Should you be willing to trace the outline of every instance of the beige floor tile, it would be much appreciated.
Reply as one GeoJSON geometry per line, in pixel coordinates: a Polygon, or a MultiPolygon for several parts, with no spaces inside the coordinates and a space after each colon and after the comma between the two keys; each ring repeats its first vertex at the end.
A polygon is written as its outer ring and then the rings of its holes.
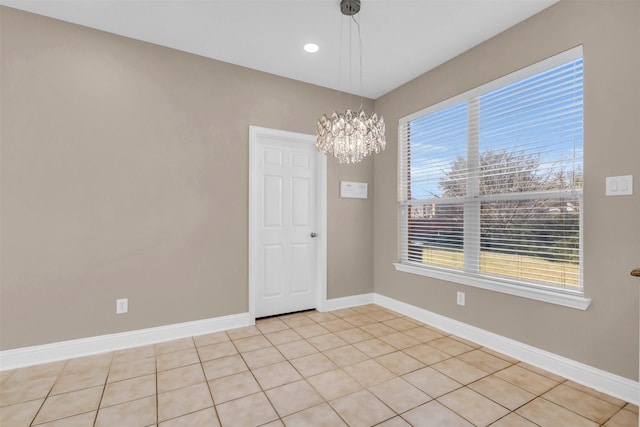
{"type": "Polygon", "coordinates": [[[45,401],[43,405],[35,419],[34,424],[38,424],[97,410],[102,395],[103,387],[96,387],[48,397],[45,401]]]}
{"type": "Polygon", "coordinates": [[[45,399],[38,399],[9,406],[1,407],[0,410],[0,426],[23,427],[29,427],[34,419],[44,400],[45,399]]]}
{"type": "Polygon", "coordinates": [[[287,359],[291,359],[300,357],[318,352],[318,349],[305,340],[300,340],[278,345],[276,347],[287,359]]]}
{"type": "Polygon", "coordinates": [[[303,339],[303,338],[292,329],[288,329],[284,330],[265,334],[265,337],[274,345],[278,345],[295,341],[303,339]]]}
{"type": "Polygon", "coordinates": [[[397,413],[406,412],[433,399],[403,379],[397,377],[383,383],[370,387],[369,390],[388,406],[397,413]]]}
{"type": "Polygon", "coordinates": [[[209,385],[214,401],[216,405],[245,396],[256,393],[261,391],[259,386],[251,372],[247,371],[209,381],[209,385]]]}
{"type": "Polygon", "coordinates": [[[145,346],[135,347],[133,348],[121,350],[114,352],[113,360],[112,363],[114,364],[124,362],[128,362],[139,359],[144,359],[150,357],[155,357],[155,345],[147,345],[145,346]]]}
{"type": "Polygon", "coordinates": [[[46,397],[52,388],[56,379],[56,376],[33,379],[26,381],[20,381],[13,376],[4,383],[0,389],[0,407],[2,407],[46,397]]]}
{"type": "Polygon", "coordinates": [[[206,381],[202,366],[201,364],[194,364],[164,371],[158,372],[157,377],[157,381],[158,393],[162,393],[206,381]]]}
{"type": "Polygon", "coordinates": [[[17,370],[13,369],[11,370],[0,371],[0,385],[1,385],[17,370]]]}
{"type": "Polygon", "coordinates": [[[117,426],[121,427],[130,426],[148,426],[156,423],[156,396],[148,397],[100,409],[96,419],[95,427],[110,427],[117,426]]]}
{"type": "Polygon", "coordinates": [[[89,371],[76,373],[72,373],[65,375],[61,375],[57,380],[50,394],[55,395],[97,386],[106,384],[108,372],[108,368],[100,368],[94,371],[89,371]]]}
{"type": "Polygon", "coordinates": [[[237,349],[231,341],[227,341],[219,343],[198,347],[197,350],[200,360],[203,361],[211,360],[227,356],[230,356],[238,353],[237,349]]]}
{"type": "Polygon", "coordinates": [[[286,416],[317,405],[325,401],[306,381],[302,380],[292,383],[283,385],[272,389],[265,392],[267,396],[278,413],[282,417],[286,416]]]}
{"type": "Polygon", "coordinates": [[[395,377],[393,373],[372,359],[371,359],[348,366],[343,369],[363,386],[366,387],[381,383],[395,377]]]}
{"type": "Polygon", "coordinates": [[[391,419],[377,425],[376,427],[411,427],[411,425],[405,421],[405,420],[398,416],[391,419]]]}
{"type": "Polygon", "coordinates": [[[624,409],[618,412],[610,419],[604,424],[604,427],[638,427],[638,414],[628,410],[624,409]]]}
{"type": "Polygon", "coordinates": [[[213,406],[213,403],[209,389],[206,383],[201,383],[157,395],[158,407],[158,421],[160,422],[184,415],[193,412],[213,406]]]}
{"type": "Polygon", "coordinates": [[[404,329],[404,333],[418,340],[422,343],[426,343],[443,337],[443,335],[428,328],[424,327],[417,327],[405,330],[404,329]]]}
{"type": "Polygon", "coordinates": [[[158,372],[192,364],[199,363],[200,361],[195,347],[185,350],[183,350],[157,355],[157,370],[158,372]]]}
{"type": "Polygon", "coordinates": [[[338,317],[333,314],[329,312],[321,312],[313,311],[315,312],[308,313],[306,316],[312,320],[319,323],[331,321],[339,319],[338,317]]]}
{"type": "MultiPolygon", "coordinates": [[[[582,385],[570,380],[567,380],[562,384],[579,390],[599,399],[606,401],[615,405],[621,407],[625,406],[626,402],[622,400],[598,391],[586,386],[582,385]]],[[[636,409],[632,409],[637,413],[637,406],[634,405],[636,409]]],[[[630,407],[626,409],[631,409],[630,407]]]]}
{"type": "Polygon", "coordinates": [[[277,415],[264,393],[260,392],[252,395],[224,403],[216,407],[221,423],[225,427],[238,427],[259,426],[278,419],[277,415]]]}
{"type": "Polygon", "coordinates": [[[148,357],[150,358],[139,359],[115,363],[111,367],[107,381],[109,383],[122,380],[156,373],[156,361],[155,357],[148,357]]]}
{"type": "Polygon", "coordinates": [[[352,344],[374,338],[374,336],[365,331],[360,328],[353,328],[340,331],[335,334],[347,342],[352,344]]]}
{"type": "Polygon", "coordinates": [[[71,359],[66,363],[61,375],[77,373],[89,373],[98,371],[101,372],[108,369],[111,366],[113,358],[113,352],[105,353],[96,355],[71,359]]]}
{"type": "Polygon", "coordinates": [[[412,357],[401,351],[396,351],[398,352],[391,353],[377,357],[375,360],[382,365],[397,375],[402,375],[425,367],[425,365],[412,357]]]}
{"type": "Polygon", "coordinates": [[[438,401],[470,422],[477,426],[486,426],[508,414],[510,411],[502,406],[468,388],[461,388],[439,398],[438,401]]]}
{"type": "Polygon", "coordinates": [[[21,368],[14,370],[10,378],[4,378],[3,383],[7,382],[7,384],[14,383],[22,383],[34,380],[53,378],[57,377],[62,371],[67,362],[68,361],[60,361],[39,365],[37,365],[21,368]]]}
{"type": "Polygon", "coordinates": [[[364,341],[355,343],[354,342],[353,346],[368,356],[372,358],[397,351],[395,347],[383,341],[379,337],[364,341]]]}
{"type": "Polygon", "coordinates": [[[390,320],[401,317],[402,316],[397,313],[386,310],[376,310],[375,312],[367,313],[369,316],[375,318],[377,321],[382,322],[389,320],[390,320]]]}
{"type": "Polygon", "coordinates": [[[516,364],[521,367],[543,376],[552,380],[558,383],[565,382],[565,378],[560,376],[538,367],[522,362],[516,364]]]}
{"type": "Polygon", "coordinates": [[[492,427],[536,427],[537,425],[518,415],[514,413],[511,413],[497,421],[490,426],[492,427]]]}
{"type": "Polygon", "coordinates": [[[431,365],[442,361],[451,358],[451,355],[435,348],[428,344],[421,344],[416,346],[403,350],[403,352],[423,363],[426,365],[431,365]]]}
{"type": "Polygon", "coordinates": [[[298,316],[291,318],[283,318],[282,321],[292,328],[298,328],[303,326],[312,325],[316,324],[316,322],[304,315],[300,315],[302,316],[298,316]]]}
{"type": "Polygon", "coordinates": [[[516,409],[537,397],[536,395],[518,387],[493,375],[484,378],[476,382],[469,385],[468,387],[490,399],[511,410],[516,409]]]}
{"type": "Polygon", "coordinates": [[[519,360],[515,359],[504,354],[491,349],[485,347],[481,347],[480,349],[485,352],[492,355],[504,360],[512,364],[520,363],[519,362],[519,360]]]}
{"type": "Polygon", "coordinates": [[[193,339],[189,337],[176,340],[169,341],[157,344],[155,347],[156,351],[156,355],[191,349],[194,348],[194,343],[193,339]]]}
{"type": "Polygon", "coordinates": [[[452,379],[430,367],[427,367],[405,375],[402,377],[433,398],[439,397],[463,386],[452,379]]]}
{"type": "MultiPolygon", "coordinates": [[[[107,384],[104,390],[100,405],[102,407],[111,406],[149,396],[155,396],[156,392],[156,375],[149,375],[107,384]]],[[[196,366],[201,370],[200,365],[196,366]]]]}
{"type": "Polygon", "coordinates": [[[229,341],[230,339],[226,332],[222,331],[223,332],[219,332],[197,336],[193,337],[196,347],[202,347],[229,341]]]}
{"type": "Polygon", "coordinates": [[[248,337],[261,335],[260,330],[255,326],[249,326],[245,327],[234,329],[226,331],[226,332],[230,339],[235,340],[248,337]]]}
{"type": "Polygon", "coordinates": [[[420,341],[408,335],[401,332],[396,332],[396,333],[380,337],[380,339],[396,348],[396,349],[400,350],[420,344],[420,341]]]}
{"type": "Polygon", "coordinates": [[[275,364],[255,369],[253,373],[262,388],[265,390],[302,379],[300,375],[288,361],[275,364]]]}
{"type": "Polygon", "coordinates": [[[340,338],[336,335],[332,333],[328,334],[320,335],[307,339],[307,341],[319,350],[324,351],[335,348],[347,345],[348,343],[340,338]]]}
{"type": "Polygon", "coordinates": [[[321,326],[333,333],[353,328],[353,325],[347,322],[342,319],[337,318],[337,319],[325,322],[320,323],[321,326]]]}
{"type": "Polygon", "coordinates": [[[340,318],[349,317],[354,316],[358,314],[358,312],[352,308],[343,308],[345,309],[340,309],[332,311],[331,313],[340,318]]]}
{"type": "Polygon", "coordinates": [[[399,331],[403,331],[405,330],[412,329],[418,326],[421,326],[420,322],[404,317],[400,317],[394,319],[388,320],[383,322],[384,324],[393,328],[399,331]]]}
{"type": "Polygon", "coordinates": [[[557,385],[556,382],[524,368],[515,365],[495,373],[494,375],[519,387],[538,395],[540,395],[549,390],[557,385]]]}
{"type": "Polygon", "coordinates": [[[427,344],[435,348],[453,356],[457,356],[475,349],[471,346],[454,339],[450,337],[444,337],[432,341],[427,344]]]}
{"type": "Polygon", "coordinates": [[[455,335],[450,335],[449,334],[450,338],[454,339],[475,349],[480,349],[482,346],[477,343],[470,340],[465,339],[461,337],[459,337],[455,335]]]}
{"type": "Polygon", "coordinates": [[[394,417],[396,414],[370,392],[366,390],[363,390],[347,395],[329,402],[334,409],[347,423],[350,427],[366,427],[374,425],[394,417]]]}
{"type": "Polygon", "coordinates": [[[281,320],[277,318],[271,318],[267,319],[259,320],[256,323],[256,327],[260,330],[262,334],[279,331],[282,330],[289,329],[289,326],[281,320]]]}
{"type": "Polygon", "coordinates": [[[345,372],[341,369],[330,371],[307,378],[307,381],[327,400],[335,399],[362,389],[361,385],[345,372]]]}
{"type": "Polygon", "coordinates": [[[343,318],[343,321],[344,320],[353,325],[357,327],[359,327],[371,324],[377,323],[379,322],[375,319],[365,314],[356,314],[358,315],[343,318]]]}
{"type": "Polygon", "coordinates": [[[510,363],[504,360],[480,350],[473,350],[456,357],[460,360],[481,370],[490,374],[505,368],[511,365],[510,363]]]}
{"type": "Polygon", "coordinates": [[[598,424],[557,405],[542,398],[538,398],[520,408],[515,412],[518,414],[538,425],[542,427],[555,427],[560,426],[583,427],[596,427],[598,424]]]}
{"type": "Polygon", "coordinates": [[[234,355],[208,361],[201,363],[207,380],[211,380],[229,375],[235,374],[249,369],[240,355],[234,355]]]}
{"type": "Polygon", "coordinates": [[[338,367],[331,360],[321,353],[317,353],[290,360],[290,362],[303,377],[308,377],[332,370],[336,369],[338,367]]]}
{"type": "Polygon", "coordinates": [[[250,369],[255,369],[260,367],[265,366],[284,361],[285,359],[279,351],[274,347],[270,347],[247,352],[242,354],[243,359],[250,369]]]}
{"type": "Polygon", "coordinates": [[[69,417],[46,423],[37,425],[37,427],[82,427],[93,426],[96,419],[97,411],[92,411],[94,412],[90,412],[69,417]]]}
{"type": "MultiPolygon", "coordinates": [[[[627,403],[624,407],[624,409],[628,410],[637,414],[638,414],[639,410],[638,405],[627,403]]],[[[616,399],[610,396],[609,396],[610,398],[614,399],[616,399]]],[[[568,383],[567,385],[569,385],[568,383]]],[[[598,397],[597,395],[596,397],[598,397]]],[[[612,403],[614,403],[613,401],[612,403]]]]}
{"type": "Polygon", "coordinates": [[[276,420],[265,424],[263,424],[259,427],[285,427],[282,421],[280,420],[276,420]]]}
{"type": "Polygon", "coordinates": [[[432,401],[406,412],[401,416],[414,426],[432,426],[461,427],[472,427],[473,425],[458,415],[436,401],[432,401]]]}
{"type": "Polygon", "coordinates": [[[621,407],[597,398],[589,394],[563,384],[561,384],[543,395],[542,397],[548,400],[596,422],[601,424],[613,416],[621,407]]]}
{"type": "Polygon", "coordinates": [[[213,407],[211,407],[166,421],[159,424],[159,427],[220,427],[216,411],[213,407]]]}
{"type": "Polygon", "coordinates": [[[351,345],[345,346],[329,350],[325,352],[325,355],[331,359],[335,363],[342,367],[357,363],[366,360],[370,358],[368,356],[353,346],[351,345]]]}
{"type": "Polygon", "coordinates": [[[311,408],[302,411],[286,417],[283,420],[286,426],[287,427],[336,427],[347,426],[337,413],[326,403],[321,405],[311,408]]]}
{"type": "Polygon", "coordinates": [[[264,348],[271,347],[272,345],[263,335],[254,336],[235,340],[233,342],[239,352],[243,353],[264,348]]]}
{"type": "Polygon", "coordinates": [[[380,337],[393,334],[398,332],[397,330],[386,325],[382,323],[375,323],[362,326],[359,328],[374,336],[379,338],[380,337]]]}
{"type": "Polygon", "coordinates": [[[329,333],[329,331],[323,327],[319,325],[314,323],[314,324],[307,325],[294,328],[294,331],[304,338],[309,338],[329,333]]]}
{"type": "Polygon", "coordinates": [[[441,372],[460,383],[465,385],[478,380],[488,375],[488,373],[455,358],[451,358],[435,364],[431,367],[441,372]]]}

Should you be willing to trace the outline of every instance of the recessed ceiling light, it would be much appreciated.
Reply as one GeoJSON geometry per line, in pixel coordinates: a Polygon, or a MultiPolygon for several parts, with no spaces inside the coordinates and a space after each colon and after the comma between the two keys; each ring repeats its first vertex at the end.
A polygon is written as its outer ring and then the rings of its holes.
{"type": "Polygon", "coordinates": [[[308,43],[304,45],[304,50],[309,53],[314,53],[318,52],[319,48],[319,45],[315,43],[308,43]]]}

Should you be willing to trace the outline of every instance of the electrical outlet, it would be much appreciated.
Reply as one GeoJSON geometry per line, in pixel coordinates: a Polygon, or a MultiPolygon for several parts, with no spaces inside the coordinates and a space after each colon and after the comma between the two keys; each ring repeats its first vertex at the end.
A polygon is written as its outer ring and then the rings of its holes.
{"type": "Polygon", "coordinates": [[[116,314],[123,314],[128,312],[128,299],[126,298],[124,299],[117,299],[116,302],[116,314]]]}
{"type": "Polygon", "coordinates": [[[465,306],[465,293],[463,292],[458,291],[457,294],[457,304],[463,306],[465,306]]]}

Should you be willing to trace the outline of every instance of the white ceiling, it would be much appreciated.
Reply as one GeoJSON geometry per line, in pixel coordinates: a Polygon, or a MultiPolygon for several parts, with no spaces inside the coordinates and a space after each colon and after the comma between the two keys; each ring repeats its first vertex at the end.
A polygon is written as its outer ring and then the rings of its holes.
{"type": "Polygon", "coordinates": [[[357,16],[360,22],[363,46],[362,91],[360,87],[356,25],[341,15],[338,0],[0,0],[4,5],[121,35],[322,86],[363,95],[375,99],[559,1],[557,0],[362,0],[362,10],[357,16]],[[318,43],[321,51],[314,54],[305,53],[302,48],[309,40],[318,43]],[[349,51],[350,27],[352,32],[351,67],[348,60],[349,51]]]}

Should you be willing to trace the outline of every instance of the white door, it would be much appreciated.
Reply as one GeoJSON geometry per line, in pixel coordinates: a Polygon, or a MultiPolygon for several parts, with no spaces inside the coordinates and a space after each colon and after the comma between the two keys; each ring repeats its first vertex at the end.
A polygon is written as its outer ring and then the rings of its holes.
{"type": "Polygon", "coordinates": [[[251,231],[250,266],[253,295],[255,305],[254,316],[259,317],[316,308],[318,299],[319,208],[318,203],[318,154],[314,145],[315,138],[311,136],[251,127],[251,198],[250,209],[251,231]]]}

